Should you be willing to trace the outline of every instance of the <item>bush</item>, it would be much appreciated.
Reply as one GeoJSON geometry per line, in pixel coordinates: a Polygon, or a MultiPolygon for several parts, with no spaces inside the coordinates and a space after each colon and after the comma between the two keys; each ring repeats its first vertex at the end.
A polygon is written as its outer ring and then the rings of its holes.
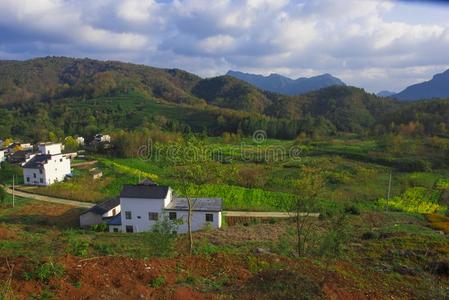
{"type": "Polygon", "coordinates": [[[166,282],[166,281],[165,277],[161,276],[159,276],[155,278],[149,283],[149,286],[153,288],[157,288],[165,284],[166,282]]]}
{"type": "Polygon", "coordinates": [[[97,232],[107,232],[108,230],[108,226],[107,224],[103,222],[104,223],[96,224],[95,224],[91,226],[91,230],[97,232]]]}
{"type": "Polygon", "coordinates": [[[61,278],[64,274],[64,270],[63,266],[52,262],[48,262],[38,266],[34,271],[25,273],[24,277],[25,277],[26,280],[31,280],[35,279],[44,282],[48,282],[50,279],[55,278],[61,278]]]}
{"type": "Polygon", "coordinates": [[[354,215],[360,215],[360,210],[357,206],[353,204],[353,205],[346,206],[344,210],[345,210],[345,213],[348,213],[354,215]]]}
{"type": "Polygon", "coordinates": [[[368,232],[363,233],[361,237],[363,240],[367,240],[376,239],[378,238],[378,235],[374,232],[370,231],[366,231],[368,232]]]}

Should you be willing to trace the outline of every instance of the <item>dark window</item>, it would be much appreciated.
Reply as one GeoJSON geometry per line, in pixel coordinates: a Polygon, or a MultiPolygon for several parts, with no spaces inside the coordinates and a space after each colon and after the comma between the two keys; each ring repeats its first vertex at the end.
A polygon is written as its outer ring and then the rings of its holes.
{"type": "Polygon", "coordinates": [[[206,214],[205,216],[206,222],[213,222],[213,214],[206,214]]]}
{"type": "Polygon", "coordinates": [[[141,216],[137,216],[137,219],[141,219],[141,216]]]}
{"type": "Polygon", "coordinates": [[[130,211],[126,211],[125,214],[125,218],[129,220],[132,219],[132,213],[130,211]]]}
{"type": "Polygon", "coordinates": [[[40,178],[40,183],[43,183],[43,178],[40,178]]]}
{"type": "Polygon", "coordinates": [[[35,172],[34,174],[33,172],[33,177],[36,178],[37,177],[35,172]]]}
{"type": "Polygon", "coordinates": [[[30,182],[30,179],[31,178],[27,177],[27,182],[30,182]]]}
{"type": "Polygon", "coordinates": [[[158,220],[158,213],[153,212],[149,212],[149,220],[156,221],[158,220]]]}
{"type": "Polygon", "coordinates": [[[115,207],[112,211],[113,216],[115,216],[116,215],[116,211],[115,207]]]}
{"type": "Polygon", "coordinates": [[[61,162],[64,160],[61,158],[60,161],[61,162]]]}
{"type": "Polygon", "coordinates": [[[41,169],[39,169],[39,173],[42,174],[43,174],[43,170],[41,169]]]}
{"type": "Polygon", "coordinates": [[[132,233],[133,231],[133,226],[131,225],[127,225],[126,228],[126,232],[128,233],[132,233]]]}
{"type": "Polygon", "coordinates": [[[177,218],[177,213],[175,212],[169,212],[169,219],[172,220],[176,220],[177,218]]]}
{"type": "Polygon", "coordinates": [[[113,228],[113,232],[118,232],[118,228],[113,228]]]}

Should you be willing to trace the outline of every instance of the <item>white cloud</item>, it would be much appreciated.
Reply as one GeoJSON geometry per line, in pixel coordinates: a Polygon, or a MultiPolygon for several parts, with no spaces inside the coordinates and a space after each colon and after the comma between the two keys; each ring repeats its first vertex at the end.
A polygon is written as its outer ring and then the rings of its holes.
{"type": "MultiPolygon", "coordinates": [[[[222,74],[230,68],[266,74],[276,72],[292,76],[307,76],[328,72],[341,77],[350,84],[361,85],[369,90],[384,89],[399,89],[449,67],[449,23],[440,18],[433,23],[422,17],[424,6],[408,7],[406,17],[401,12],[406,4],[385,0],[178,0],[167,1],[145,0],[78,0],[1,0],[0,5],[0,58],[27,57],[50,54],[82,56],[109,59],[119,59],[152,65],[183,68],[207,76],[222,74]]],[[[438,9],[449,12],[449,8],[442,6],[438,9]]]]}

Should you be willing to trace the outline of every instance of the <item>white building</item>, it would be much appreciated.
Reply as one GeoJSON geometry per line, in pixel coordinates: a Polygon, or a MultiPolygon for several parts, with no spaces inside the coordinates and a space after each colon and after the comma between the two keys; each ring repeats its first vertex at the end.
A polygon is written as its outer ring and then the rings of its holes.
{"type": "Polygon", "coordinates": [[[4,161],[5,161],[6,157],[5,159],[5,150],[1,149],[0,152],[0,163],[4,161]]]}
{"type": "Polygon", "coordinates": [[[82,146],[83,145],[85,144],[85,140],[84,137],[77,137],[76,140],[77,144],[82,146]]]}
{"type": "MultiPolygon", "coordinates": [[[[109,229],[112,232],[140,232],[152,230],[154,224],[165,217],[173,221],[178,220],[177,223],[181,220],[177,232],[185,234],[188,230],[187,224],[188,216],[188,204],[186,198],[174,198],[172,189],[167,186],[159,186],[148,180],[136,185],[125,185],[122,190],[120,196],[120,209],[121,213],[108,221],[109,229]]],[[[195,198],[191,200],[193,204],[192,215],[192,231],[196,231],[207,227],[212,228],[221,228],[222,206],[222,200],[213,198],[195,198]]]]}
{"type": "Polygon", "coordinates": [[[24,183],[27,185],[35,185],[46,186],[54,183],[63,181],[67,175],[71,175],[71,167],[70,160],[65,157],[61,152],[61,144],[57,143],[43,143],[38,145],[40,154],[33,157],[23,165],[24,183]]]}
{"type": "Polygon", "coordinates": [[[98,143],[102,143],[111,142],[111,137],[109,135],[97,134],[94,137],[94,141],[98,143]]]}
{"type": "Polygon", "coordinates": [[[112,198],[114,199],[109,199],[101,203],[94,206],[80,215],[80,227],[86,228],[96,224],[100,224],[109,220],[120,213],[120,198],[112,198]]]}

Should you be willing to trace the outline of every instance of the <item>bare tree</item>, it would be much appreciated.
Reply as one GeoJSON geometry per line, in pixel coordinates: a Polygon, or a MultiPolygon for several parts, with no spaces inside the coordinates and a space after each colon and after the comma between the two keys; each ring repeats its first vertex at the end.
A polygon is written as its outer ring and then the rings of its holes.
{"type": "Polygon", "coordinates": [[[324,185],[324,179],[318,172],[318,170],[310,168],[303,168],[300,177],[295,184],[297,192],[290,208],[290,212],[294,215],[296,228],[297,248],[298,257],[304,255],[306,250],[306,244],[310,234],[313,223],[313,218],[315,218],[318,210],[317,197],[320,193],[324,185]]]}

